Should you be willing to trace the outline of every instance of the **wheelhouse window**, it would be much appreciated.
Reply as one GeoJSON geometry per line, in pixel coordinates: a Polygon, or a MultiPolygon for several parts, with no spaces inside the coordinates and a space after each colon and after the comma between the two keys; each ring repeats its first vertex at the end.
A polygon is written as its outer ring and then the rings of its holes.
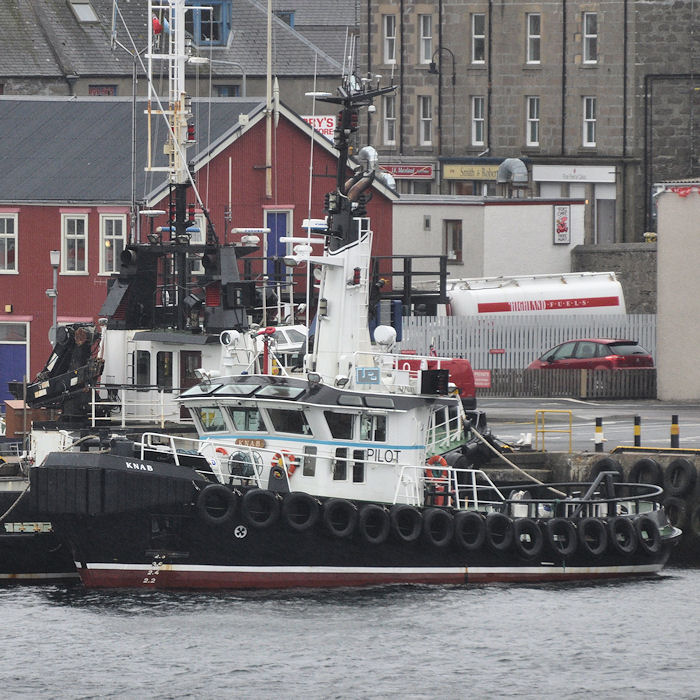
{"type": "Polygon", "coordinates": [[[172,389],[173,385],[173,353],[169,351],[159,351],[156,356],[156,378],[158,389],[172,389]]]}
{"type": "Polygon", "coordinates": [[[541,18],[540,14],[526,14],[527,32],[527,63],[540,64],[541,30],[541,18]]]}
{"type": "Polygon", "coordinates": [[[583,14],[583,63],[596,63],[598,60],[598,32],[597,13],[587,12],[583,14]]]}
{"type": "Polygon", "coordinates": [[[306,435],[311,435],[312,432],[305,415],[303,411],[282,409],[267,408],[267,413],[271,420],[275,432],[288,433],[306,435]]]}
{"type": "Polygon", "coordinates": [[[419,97],[419,143],[423,146],[428,146],[432,145],[432,122],[433,118],[432,111],[432,97],[424,95],[419,97]]]}
{"type": "Polygon", "coordinates": [[[386,64],[394,64],[396,61],[396,17],[393,13],[388,15],[383,15],[383,40],[384,62],[386,64]]]}
{"type": "Polygon", "coordinates": [[[136,350],[134,361],[135,363],[135,371],[134,375],[136,380],[136,384],[140,386],[146,386],[150,385],[150,352],[143,350],[136,350]]]}
{"type": "Polygon", "coordinates": [[[478,13],[471,16],[472,49],[471,56],[471,62],[474,64],[481,64],[485,63],[485,49],[486,43],[485,28],[486,18],[485,14],[478,13]]]}
{"type": "Polygon", "coordinates": [[[12,273],[18,271],[17,264],[17,214],[2,214],[0,217],[0,273],[12,273]]]}
{"type": "Polygon", "coordinates": [[[76,215],[62,214],[62,253],[61,257],[62,267],[62,273],[87,273],[88,222],[88,215],[76,215]]]}
{"type": "Polygon", "coordinates": [[[590,147],[596,145],[596,137],[597,101],[595,97],[583,97],[583,146],[590,147]]]}
{"type": "Polygon", "coordinates": [[[226,45],[231,29],[231,2],[227,0],[189,0],[187,10],[185,22],[185,31],[189,33],[198,45],[226,45]]]}
{"type": "Polygon", "coordinates": [[[444,220],[444,227],[445,249],[448,262],[462,262],[462,220],[444,220]]]}
{"type": "Polygon", "coordinates": [[[353,424],[354,418],[353,414],[330,411],[325,411],[324,414],[332,437],[336,439],[351,439],[353,436],[353,424]]]}
{"type": "Polygon", "coordinates": [[[195,407],[194,413],[204,432],[222,432],[226,431],[226,424],[221,409],[216,406],[208,406],[206,407],[195,407]]]}
{"type": "Polygon", "coordinates": [[[335,455],[332,465],[332,474],[333,480],[347,480],[348,464],[348,452],[347,448],[336,448],[335,455]]]}
{"type": "Polygon", "coordinates": [[[383,140],[385,145],[396,145],[396,97],[393,95],[383,97],[383,113],[384,117],[383,126],[383,140]]]}
{"type": "Polygon", "coordinates": [[[484,145],[485,139],[485,97],[481,96],[472,96],[472,112],[471,135],[472,145],[484,145]]]}
{"type": "Polygon", "coordinates": [[[526,144],[529,146],[538,146],[540,137],[540,98],[535,96],[528,96],[527,101],[526,138],[526,144]]]}
{"type": "Polygon", "coordinates": [[[230,417],[236,430],[240,432],[260,432],[265,430],[264,422],[261,414],[256,406],[233,407],[228,409],[230,417]]]}
{"type": "Polygon", "coordinates": [[[381,442],[386,441],[386,416],[380,415],[371,415],[363,414],[361,418],[360,429],[360,439],[364,441],[381,442]]]}
{"type": "Polygon", "coordinates": [[[431,62],[433,50],[432,29],[432,15],[428,14],[419,15],[419,30],[420,34],[419,59],[421,64],[428,64],[431,62]]]}
{"type": "Polygon", "coordinates": [[[118,272],[120,267],[120,257],[125,245],[126,229],[126,215],[106,215],[104,214],[100,216],[100,272],[107,274],[118,272]]]}

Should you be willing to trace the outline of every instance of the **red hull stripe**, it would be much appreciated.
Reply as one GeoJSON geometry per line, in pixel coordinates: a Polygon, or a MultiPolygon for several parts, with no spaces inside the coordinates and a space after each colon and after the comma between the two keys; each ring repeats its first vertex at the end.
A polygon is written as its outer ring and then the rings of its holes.
{"type": "Polygon", "coordinates": [[[228,588],[259,588],[276,589],[302,587],[324,588],[392,584],[452,584],[506,582],[535,582],[598,579],[651,574],[661,570],[661,565],[651,564],[635,566],[593,567],[562,567],[544,566],[522,567],[385,568],[323,567],[226,567],[171,565],[167,564],[151,568],[147,565],[93,564],[78,570],[85,587],[116,588],[122,587],[219,589],[228,588]]]}
{"type": "Polygon", "coordinates": [[[478,313],[516,312],[525,311],[550,311],[611,306],[616,307],[620,306],[619,297],[614,296],[606,297],[580,298],[537,300],[528,300],[505,302],[486,302],[477,304],[478,313]]]}

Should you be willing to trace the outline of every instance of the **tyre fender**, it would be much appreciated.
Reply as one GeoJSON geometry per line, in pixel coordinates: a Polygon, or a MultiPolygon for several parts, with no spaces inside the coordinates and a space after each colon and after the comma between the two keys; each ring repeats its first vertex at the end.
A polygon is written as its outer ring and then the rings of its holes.
{"type": "Polygon", "coordinates": [[[284,498],[281,508],[282,519],[287,526],[293,530],[300,532],[305,531],[313,527],[318,521],[320,517],[320,506],[317,500],[309,494],[301,491],[295,491],[287,494],[284,498]]]}
{"type": "Polygon", "coordinates": [[[670,496],[684,496],[690,493],[693,489],[697,480],[697,473],[696,468],[693,462],[686,458],[678,458],[671,461],[667,467],[664,476],[664,485],[666,493],[670,496]]]}
{"type": "Polygon", "coordinates": [[[581,520],[578,525],[579,544],[585,552],[593,556],[600,556],[607,550],[608,544],[608,533],[605,522],[596,517],[588,517],[581,520]]]}
{"type": "Polygon", "coordinates": [[[609,521],[608,527],[610,539],[610,545],[612,550],[620,554],[627,555],[633,554],[637,547],[638,541],[637,532],[633,522],[628,517],[622,516],[616,516],[609,521]]]}
{"type": "Polygon", "coordinates": [[[196,503],[196,507],[198,514],[205,523],[212,526],[217,526],[225,524],[231,521],[235,514],[237,506],[237,499],[236,495],[233,491],[222,484],[218,483],[210,483],[199,492],[196,503]]]}
{"type": "Polygon", "coordinates": [[[454,535],[456,544],[462,549],[469,552],[474,552],[479,550],[483,547],[486,537],[486,526],[484,516],[477,512],[472,510],[462,511],[456,513],[454,517],[454,535]]]}
{"type": "Polygon", "coordinates": [[[652,518],[647,515],[641,515],[635,519],[634,523],[640,549],[645,553],[649,555],[655,555],[661,550],[661,537],[658,525],[652,518]]]}
{"type": "Polygon", "coordinates": [[[578,536],[576,528],[572,521],[563,517],[556,517],[547,521],[545,528],[546,536],[548,544],[555,554],[565,557],[573,555],[577,549],[578,541],[578,536]]]}
{"type": "Polygon", "coordinates": [[[453,539],[454,531],[454,520],[452,515],[448,512],[439,508],[428,508],[423,515],[423,533],[426,541],[431,545],[437,547],[445,547],[453,539]]]}
{"type": "Polygon", "coordinates": [[[490,512],[486,518],[486,540],[490,548],[494,551],[501,553],[508,551],[512,545],[514,537],[513,530],[513,521],[507,515],[497,512],[490,512]]]}
{"type": "Polygon", "coordinates": [[[400,541],[408,543],[415,542],[420,536],[422,529],[423,514],[418,509],[413,506],[405,504],[397,504],[391,507],[390,514],[391,528],[392,532],[400,541]]]}
{"type": "Polygon", "coordinates": [[[387,539],[389,535],[391,527],[391,523],[389,513],[382,507],[376,504],[367,504],[360,509],[358,520],[358,528],[361,535],[364,540],[371,544],[383,544],[387,539]]]}
{"type": "Polygon", "coordinates": [[[242,501],[242,514],[250,525],[256,528],[263,529],[272,525],[278,518],[280,511],[280,502],[276,494],[268,489],[256,489],[248,490],[244,495],[242,501]]]}
{"type": "Polygon", "coordinates": [[[542,531],[536,521],[530,518],[525,517],[515,519],[513,524],[514,546],[519,555],[527,559],[532,559],[537,557],[541,554],[544,543],[544,539],[542,531]]]}
{"type": "Polygon", "coordinates": [[[660,486],[663,482],[663,471],[659,463],[654,458],[646,457],[638,460],[634,463],[629,473],[629,481],[632,483],[651,484],[660,486]]]}
{"type": "Polygon", "coordinates": [[[351,536],[355,532],[358,516],[356,505],[345,499],[337,498],[331,498],[324,503],[322,512],[324,524],[333,535],[340,538],[346,538],[351,536]]]}

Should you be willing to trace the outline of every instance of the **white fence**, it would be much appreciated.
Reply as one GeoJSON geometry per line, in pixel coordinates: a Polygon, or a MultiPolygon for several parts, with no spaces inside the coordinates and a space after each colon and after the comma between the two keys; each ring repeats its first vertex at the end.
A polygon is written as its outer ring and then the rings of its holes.
{"type": "Polygon", "coordinates": [[[421,354],[428,354],[432,345],[439,356],[463,357],[469,360],[475,369],[523,369],[548,349],[565,341],[578,338],[615,338],[636,340],[655,357],[656,347],[656,314],[626,315],[622,314],[590,315],[545,317],[538,316],[525,316],[509,318],[498,315],[482,315],[474,318],[454,317],[407,317],[403,319],[403,333],[401,348],[414,350],[421,354]]]}

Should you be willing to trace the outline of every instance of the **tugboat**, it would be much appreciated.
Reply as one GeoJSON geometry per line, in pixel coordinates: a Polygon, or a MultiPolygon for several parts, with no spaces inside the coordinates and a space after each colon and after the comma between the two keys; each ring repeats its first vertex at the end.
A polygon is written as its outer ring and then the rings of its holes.
{"type": "MultiPolygon", "coordinates": [[[[325,196],[326,229],[299,239],[295,254],[284,260],[290,266],[316,265],[322,269],[313,345],[299,374],[200,372],[203,381],[180,394],[179,404],[192,415],[198,438],[154,431],[135,438],[114,437],[100,450],[50,452],[30,473],[29,501],[54,527],[57,536],[71,550],[83,585],[93,588],[217,589],[358,586],[386,584],[453,584],[587,580],[650,575],[661,571],[681,531],[671,526],[657,501],[662,489],[648,484],[616,484],[612,473],[603,472],[590,484],[550,484],[517,488],[506,494],[470,462],[471,427],[447,370],[433,357],[430,362],[392,352],[396,334],[389,326],[376,327],[373,342],[367,327],[373,231],[362,225],[378,163],[375,149],[363,147],[354,163],[348,157],[360,110],[395,88],[375,86],[348,73],[334,96],[320,98],[341,108],[333,140],[339,153],[335,188],[325,196]]],[[[234,350],[244,335],[234,329],[222,334],[222,342],[234,350]]]]}

